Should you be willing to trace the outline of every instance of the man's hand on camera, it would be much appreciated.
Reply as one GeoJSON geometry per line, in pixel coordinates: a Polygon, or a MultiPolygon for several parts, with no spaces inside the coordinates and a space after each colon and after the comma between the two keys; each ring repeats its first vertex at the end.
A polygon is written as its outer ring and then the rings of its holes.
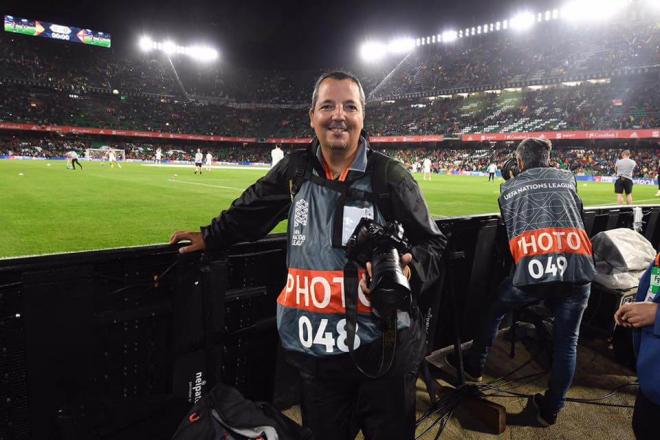
{"type": "MultiPolygon", "coordinates": [[[[372,266],[371,262],[366,262],[366,274],[363,275],[360,281],[360,287],[363,293],[368,297],[371,293],[371,289],[369,289],[367,279],[371,280],[372,274],[372,266]]],[[[411,253],[406,253],[401,256],[400,261],[401,268],[405,277],[409,280],[412,274],[411,269],[409,266],[413,258],[411,253]]]]}
{"type": "Polygon", "coordinates": [[[624,327],[629,327],[638,328],[653,325],[655,321],[658,310],[658,303],[640,302],[637,303],[630,303],[622,305],[614,314],[614,318],[617,325],[624,327]]]}
{"type": "Polygon", "coordinates": [[[176,231],[170,238],[169,244],[176,244],[182,241],[190,241],[189,245],[179,248],[179,253],[188,253],[205,250],[206,246],[202,236],[201,232],[182,231],[176,231]]]}

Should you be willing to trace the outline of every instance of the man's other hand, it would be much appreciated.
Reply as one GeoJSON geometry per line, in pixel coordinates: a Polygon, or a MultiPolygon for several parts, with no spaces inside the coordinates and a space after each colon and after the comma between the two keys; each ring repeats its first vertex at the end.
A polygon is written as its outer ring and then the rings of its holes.
{"type": "Polygon", "coordinates": [[[206,249],[205,243],[200,232],[184,231],[176,231],[170,238],[169,244],[176,244],[182,241],[190,241],[189,245],[179,248],[179,253],[189,253],[198,251],[202,251],[206,249]]]}
{"type": "Polygon", "coordinates": [[[654,324],[658,308],[658,303],[640,302],[623,304],[614,314],[614,318],[616,323],[621,326],[626,327],[640,328],[654,324]]]}

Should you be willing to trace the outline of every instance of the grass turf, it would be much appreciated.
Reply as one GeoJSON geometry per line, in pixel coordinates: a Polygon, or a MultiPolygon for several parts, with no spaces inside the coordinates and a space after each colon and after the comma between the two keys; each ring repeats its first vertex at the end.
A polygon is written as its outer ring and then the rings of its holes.
{"type": "MultiPolygon", "coordinates": [[[[155,167],[125,162],[120,170],[98,162],[83,162],[84,170],[66,170],[64,161],[22,161],[0,160],[0,258],[162,243],[176,230],[197,230],[224,209],[248,186],[263,174],[265,170],[243,169],[214,169],[201,175],[193,175],[193,167],[155,167]]],[[[433,176],[433,181],[423,181],[421,175],[416,175],[433,216],[457,216],[498,212],[499,181],[488,183],[486,177],[457,176],[433,176]]],[[[579,183],[579,192],[587,206],[614,204],[613,184],[579,183]]],[[[637,185],[634,191],[635,201],[641,204],[653,204],[660,200],[655,198],[656,187],[637,185]]],[[[280,224],[274,232],[283,232],[286,225],[280,224]]]]}

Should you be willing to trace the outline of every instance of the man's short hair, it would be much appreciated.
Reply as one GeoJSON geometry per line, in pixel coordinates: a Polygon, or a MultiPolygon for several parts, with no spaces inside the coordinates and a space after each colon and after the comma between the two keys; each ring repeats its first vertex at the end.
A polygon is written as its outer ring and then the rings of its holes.
{"type": "Polygon", "coordinates": [[[522,141],[518,146],[516,150],[516,156],[524,162],[524,168],[527,169],[538,167],[547,167],[549,164],[549,158],[552,145],[549,140],[537,138],[529,138],[522,141]]]}
{"type": "Polygon", "coordinates": [[[626,149],[627,150],[623,150],[621,154],[623,155],[621,156],[630,156],[630,150],[626,149]]]}
{"type": "Polygon", "coordinates": [[[327,79],[344,80],[350,80],[354,82],[358,87],[360,96],[360,100],[362,107],[363,113],[366,105],[366,100],[364,91],[360,81],[356,76],[350,73],[343,71],[333,71],[322,74],[316,82],[313,92],[311,106],[310,110],[313,111],[317,102],[319,89],[322,82],[327,79]]]}

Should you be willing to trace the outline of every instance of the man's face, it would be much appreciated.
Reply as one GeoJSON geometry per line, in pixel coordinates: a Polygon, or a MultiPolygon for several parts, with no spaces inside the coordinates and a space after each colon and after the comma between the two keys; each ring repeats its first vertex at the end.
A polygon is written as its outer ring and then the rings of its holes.
{"type": "Polygon", "coordinates": [[[314,108],[309,113],[311,125],[323,149],[334,151],[343,151],[348,155],[352,154],[357,148],[364,120],[364,110],[361,103],[358,85],[350,80],[339,80],[328,78],[323,81],[319,88],[317,101],[314,108]]]}

